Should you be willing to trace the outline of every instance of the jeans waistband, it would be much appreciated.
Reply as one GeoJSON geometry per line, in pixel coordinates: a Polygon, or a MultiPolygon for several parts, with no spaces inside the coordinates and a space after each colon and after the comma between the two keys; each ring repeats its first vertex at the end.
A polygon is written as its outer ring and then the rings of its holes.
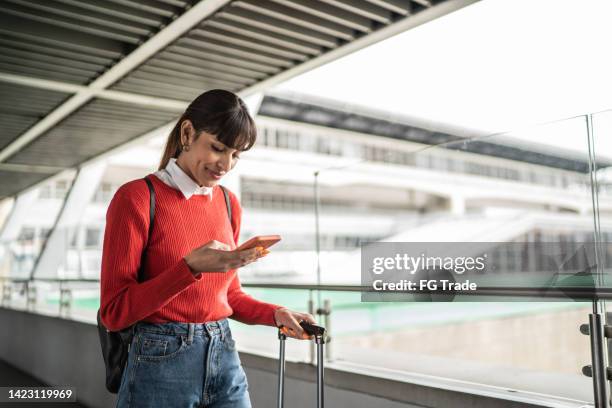
{"type": "Polygon", "coordinates": [[[171,335],[186,335],[190,337],[195,336],[205,336],[203,335],[225,337],[229,332],[229,325],[227,319],[217,321],[213,321],[204,323],[188,323],[172,322],[160,323],[138,322],[135,327],[135,333],[144,332],[171,335]]]}

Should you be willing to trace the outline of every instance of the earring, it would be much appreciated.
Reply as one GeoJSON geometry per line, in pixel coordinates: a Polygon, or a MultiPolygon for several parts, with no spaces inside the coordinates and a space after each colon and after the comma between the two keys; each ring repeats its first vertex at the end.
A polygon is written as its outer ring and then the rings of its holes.
{"type": "Polygon", "coordinates": [[[182,145],[182,150],[185,151],[189,151],[190,147],[189,145],[182,145]]]}

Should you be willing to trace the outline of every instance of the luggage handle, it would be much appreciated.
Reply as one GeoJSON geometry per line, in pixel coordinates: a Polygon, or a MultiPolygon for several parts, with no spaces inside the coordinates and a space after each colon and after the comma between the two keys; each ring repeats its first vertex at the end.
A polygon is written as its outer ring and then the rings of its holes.
{"type": "MultiPolygon", "coordinates": [[[[306,333],[311,336],[314,336],[314,340],[317,345],[317,408],[324,408],[324,382],[323,359],[323,346],[325,343],[325,328],[321,326],[309,323],[305,321],[301,321],[299,324],[306,333]]],[[[280,341],[279,370],[278,384],[277,405],[278,408],[284,408],[284,387],[285,365],[285,341],[287,337],[285,333],[282,332],[283,326],[280,326],[278,332],[278,337],[280,341]]]]}
{"type": "Polygon", "coordinates": [[[325,328],[321,326],[309,323],[305,321],[300,321],[300,325],[305,332],[309,335],[315,337],[315,342],[320,343],[316,340],[320,339],[322,344],[326,343],[325,342],[325,328]]]}
{"type": "MultiPolygon", "coordinates": [[[[322,340],[319,342],[324,345],[325,341],[325,333],[326,329],[322,326],[317,325],[309,323],[305,321],[300,321],[300,325],[306,334],[310,336],[314,336],[317,343],[320,343],[316,340],[322,340]]],[[[284,340],[286,339],[286,334],[281,330],[286,326],[279,326],[279,339],[284,340]]]]}

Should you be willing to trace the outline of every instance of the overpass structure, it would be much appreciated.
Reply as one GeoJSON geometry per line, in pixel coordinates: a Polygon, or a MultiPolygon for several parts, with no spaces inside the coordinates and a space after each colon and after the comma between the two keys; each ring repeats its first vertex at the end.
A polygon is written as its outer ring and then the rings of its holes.
{"type": "Polygon", "coordinates": [[[354,51],[470,4],[475,0],[306,0],[297,2],[285,0],[244,1],[220,0],[116,0],[83,2],[56,0],[45,2],[12,0],[0,3],[0,115],[3,125],[0,135],[0,198],[10,197],[66,169],[77,167],[176,118],[190,100],[206,89],[226,88],[245,97],[354,51]]]}

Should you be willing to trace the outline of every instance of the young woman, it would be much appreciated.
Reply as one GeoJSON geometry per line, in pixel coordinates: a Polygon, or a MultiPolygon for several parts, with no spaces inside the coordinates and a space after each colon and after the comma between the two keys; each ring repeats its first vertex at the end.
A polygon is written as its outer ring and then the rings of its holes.
{"type": "Polygon", "coordinates": [[[302,320],[314,323],[313,316],[256,300],[242,291],[236,269],[256,261],[268,252],[259,248],[236,251],[241,221],[241,207],[235,196],[229,191],[232,218],[230,222],[223,191],[217,184],[237,163],[242,152],[251,148],[256,141],[256,127],[242,100],[233,93],[221,89],[202,93],[188,106],[169,136],[158,171],[148,177],[155,191],[155,211],[153,225],[149,225],[150,194],[145,179],[134,180],[120,187],[108,208],[103,249],[101,284],[101,320],[109,330],[116,331],[136,323],[134,339],[130,348],[128,363],[123,375],[117,402],[117,407],[186,407],[239,408],[250,407],[247,383],[227,321],[229,317],[247,323],[286,327],[293,338],[307,338],[298,323],[302,320]],[[138,281],[139,269],[145,279],[138,281]]]}

